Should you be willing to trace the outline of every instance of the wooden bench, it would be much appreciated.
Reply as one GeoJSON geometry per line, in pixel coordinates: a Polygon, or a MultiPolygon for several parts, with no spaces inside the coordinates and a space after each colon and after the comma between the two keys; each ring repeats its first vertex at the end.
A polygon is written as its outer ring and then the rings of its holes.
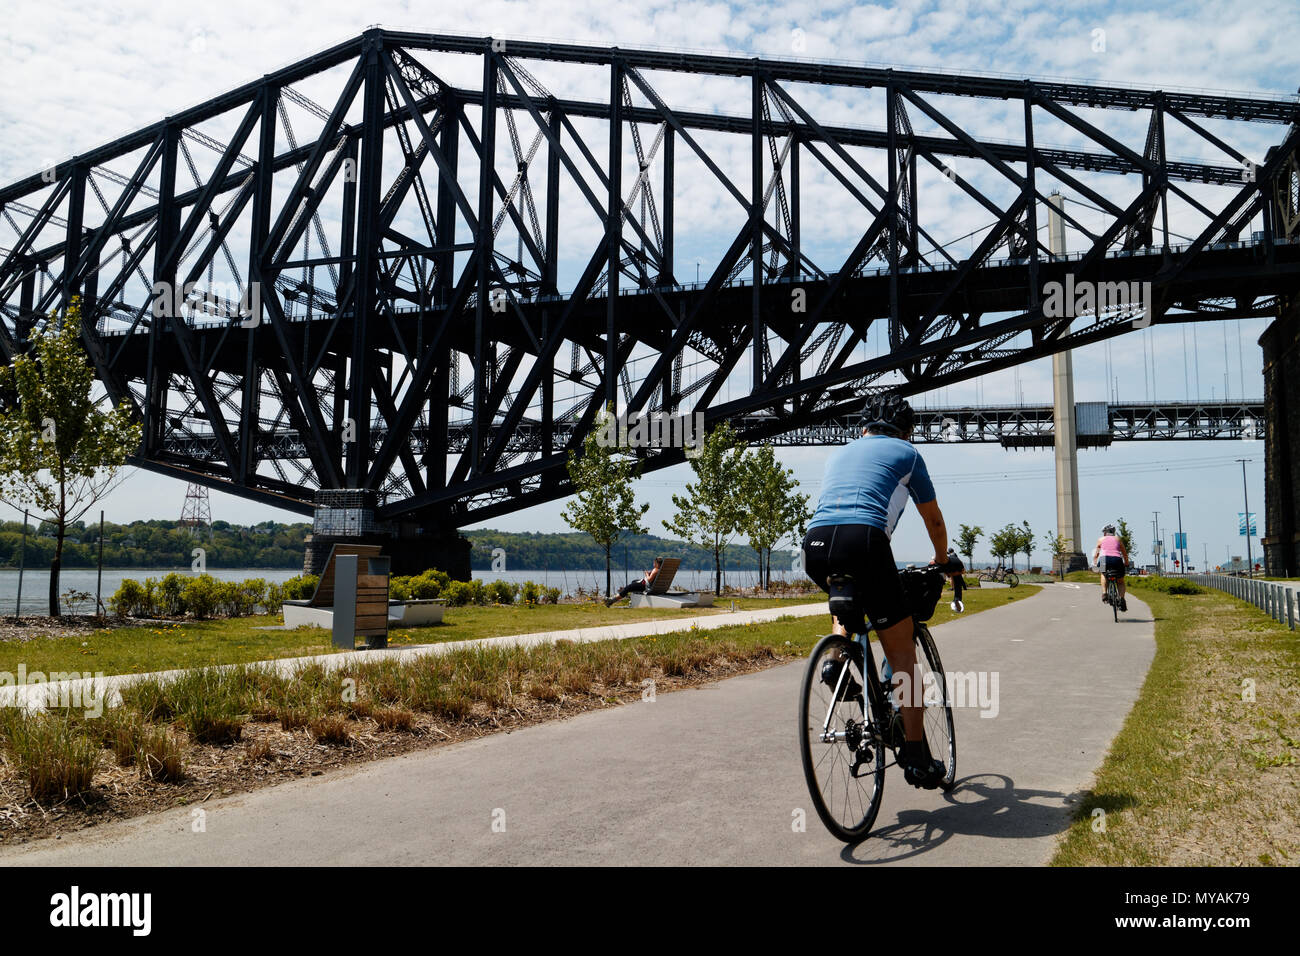
{"type": "Polygon", "coordinates": [[[381,546],[336,544],[332,548],[313,595],[307,600],[285,601],[282,609],[286,627],[313,625],[329,628],[333,632],[335,646],[353,648],[357,636],[364,637],[369,648],[386,648],[389,619],[389,559],[380,555],[381,546]],[[336,598],[339,605],[353,607],[352,620],[344,620],[336,614],[336,598]],[[340,558],[347,559],[341,562],[345,573],[340,574],[340,558]]]}
{"type": "Polygon", "coordinates": [[[682,559],[666,558],[662,560],[659,572],[647,592],[629,594],[631,608],[665,608],[702,607],[714,606],[712,596],[704,597],[698,592],[690,592],[682,590],[669,591],[682,559]]]}

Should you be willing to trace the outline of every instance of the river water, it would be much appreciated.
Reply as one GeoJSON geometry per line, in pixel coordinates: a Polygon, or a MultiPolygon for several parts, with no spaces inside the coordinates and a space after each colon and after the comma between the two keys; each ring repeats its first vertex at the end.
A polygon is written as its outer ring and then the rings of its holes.
{"type": "MultiPolygon", "coordinates": [[[[560,588],[563,594],[571,594],[580,587],[587,591],[597,590],[604,593],[604,571],[535,569],[500,571],[474,570],[473,577],[487,581],[500,579],[516,583],[532,580],[543,585],[560,588]]],[[[48,609],[48,568],[28,568],[22,574],[22,612],[29,614],[45,614],[48,609]]],[[[161,578],[172,570],[187,576],[193,573],[189,567],[171,569],[161,568],[140,569],[104,568],[102,576],[102,598],[105,603],[124,579],[161,578]]],[[[61,572],[59,588],[61,595],[70,590],[88,592],[91,598],[78,608],[79,613],[90,613],[95,605],[97,573],[95,569],[66,569],[61,572]]],[[[239,580],[258,577],[277,584],[301,573],[300,569],[277,569],[259,568],[227,569],[209,568],[209,573],[220,580],[239,580]]],[[[14,615],[18,596],[19,571],[15,569],[0,569],[0,615],[14,615]]],[[[690,590],[712,590],[714,581],[712,569],[678,570],[672,586],[690,590]]],[[[751,587],[757,583],[758,571],[733,571],[726,573],[723,583],[737,587],[751,587]]],[[[611,581],[615,590],[629,581],[640,579],[641,571],[633,568],[626,576],[621,567],[612,571],[611,581]]]]}

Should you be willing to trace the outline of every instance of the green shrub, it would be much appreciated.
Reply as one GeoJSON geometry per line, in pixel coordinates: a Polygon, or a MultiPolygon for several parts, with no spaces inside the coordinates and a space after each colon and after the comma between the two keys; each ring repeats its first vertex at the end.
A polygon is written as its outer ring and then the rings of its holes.
{"type": "Polygon", "coordinates": [[[182,574],[172,572],[164,576],[158,587],[158,600],[162,614],[168,617],[179,617],[184,613],[185,608],[183,595],[187,580],[182,574]]]}
{"type": "Polygon", "coordinates": [[[215,614],[232,617],[237,616],[239,597],[238,583],[221,580],[216,580],[214,584],[215,614]]]}
{"type": "Polygon", "coordinates": [[[241,600],[240,607],[243,615],[250,615],[255,613],[256,609],[267,602],[268,585],[265,579],[259,578],[250,578],[240,582],[239,587],[241,600]]]}
{"type": "Polygon", "coordinates": [[[469,581],[450,581],[442,593],[449,606],[476,605],[485,605],[488,601],[488,594],[487,589],[483,581],[477,579],[469,581]]]}
{"type": "Polygon", "coordinates": [[[279,613],[281,607],[284,602],[284,590],[282,585],[277,583],[267,583],[265,595],[262,603],[266,611],[273,614],[279,613]]]}
{"type": "Polygon", "coordinates": [[[183,600],[190,613],[197,619],[209,618],[218,611],[221,599],[220,582],[207,573],[187,579],[183,594],[183,600]]]}
{"type": "Polygon", "coordinates": [[[319,576],[304,574],[289,579],[282,584],[283,600],[305,600],[311,598],[319,582],[319,576]]]}
{"type": "Polygon", "coordinates": [[[542,587],[535,582],[530,580],[523,583],[520,590],[520,599],[524,604],[531,605],[539,603],[541,597],[542,587]]]}
{"type": "Polygon", "coordinates": [[[144,591],[139,582],[132,579],[124,579],[109,600],[109,607],[112,612],[119,617],[124,618],[132,616],[139,616],[139,610],[143,603],[144,591]]]}
{"type": "Polygon", "coordinates": [[[561,594],[561,589],[557,587],[544,587],[542,590],[542,597],[543,603],[554,604],[558,604],[561,594]]]}
{"type": "Polygon", "coordinates": [[[449,575],[436,569],[427,569],[419,575],[394,577],[390,579],[390,596],[395,599],[404,601],[434,599],[439,598],[450,581],[449,575]]]}
{"type": "Polygon", "coordinates": [[[488,602],[503,605],[509,605],[513,603],[520,590],[519,585],[502,580],[496,580],[487,584],[485,590],[488,602]]]}
{"type": "Polygon", "coordinates": [[[1146,576],[1135,576],[1126,579],[1129,586],[1176,595],[1191,595],[1204,593],[1204,589],[1190,581],[1182,578],[1163,577],[1158,575],[1146,576]]]}
{"type": "Polygon", "coordinates": [[[158,617],[160,612],[160,603],[159,582],[154,578],[146,578],[143,583],[143,594],[139,617],[158,617]]]}

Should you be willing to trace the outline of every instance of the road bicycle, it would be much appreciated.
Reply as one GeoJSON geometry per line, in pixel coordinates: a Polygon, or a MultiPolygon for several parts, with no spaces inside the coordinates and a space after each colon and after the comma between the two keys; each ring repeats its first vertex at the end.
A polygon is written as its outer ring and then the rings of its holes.
{"type": "Polygon", "coordinates": [[[1019,582],[1018,575],[1013,572],[1008,570],[1005,566],[1001,565],[993,569],[986,569],[978,572],[977,578],[982,581],[990,581],[1004,583],[1013,588],[1017,586],[1019,582]]]}
{"type": "Polygon", "coordinates": [[[1105,596],[1106,602],[1112,607],[1114,620],[1118,624],[1118,619],[1119,607],[1121,602],[1118,585],[1120,578],[1118,574],[1108,572],[1105,574],[1106,580],[1106,592],[1105,596]]]}
{"type": "MultiPolygon", "coordinates": [[[[897,764],[897,754],[905,739],[901,713],[895,705],[892,675],[882,653],[883,677],[870,642],[870,627],[853,595],[854,583],[850,575],[830,575],[828,581],[830,611],[849,632],[849,636],[827,635],[813,648],[801,686],[798,716],[801,760],[813,804],[824,825],[836,838],[851,844],[863,841],[870,831],[880,807],[886,769],[897,764]]],[[[932,756],[943,763],[945,773],[938,786],[951,791],[956,779],[955,727],[945,672],[927,623],[941,594],[945,574],[955,574],[953,611],[962,611],[962,564],[954,556],[947,565],[905,569],[899,572],[913,614],[917,667],[910,690],[913,702],[920,695],[924,710],[925,738],[932,756]]]]}

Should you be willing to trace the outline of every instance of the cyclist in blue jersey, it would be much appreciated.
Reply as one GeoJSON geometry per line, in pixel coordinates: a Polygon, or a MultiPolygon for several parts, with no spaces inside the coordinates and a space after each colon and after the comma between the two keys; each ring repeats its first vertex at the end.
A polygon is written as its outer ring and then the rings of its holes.
{"type": "MultiPolygon", "coordinates": [[[[925,462],[909,440],[914,421],[913,409],[903,398],[892,394],[871,398],[864,409],[864,435],[832,453],[827,462],[820,498],[803,543],[804,566],[810,578],[826,591],[830,574],[852,575],[856,596],[879,640],[894,675],[915,675],[916,659],[912,620],[889,541],[909,498],[916,504],[934,549],[933,565],[949,564],[947,530],[925,462]]],[[[925,741],[922,707],[905,705],[901,707],[906,743],[898,755],[908,784],[934,789],[946,772],[942,761],[933,758],[925,741]]],[[[833,633],[847,634],[841,622],[833,617],[833,633]]]]}

